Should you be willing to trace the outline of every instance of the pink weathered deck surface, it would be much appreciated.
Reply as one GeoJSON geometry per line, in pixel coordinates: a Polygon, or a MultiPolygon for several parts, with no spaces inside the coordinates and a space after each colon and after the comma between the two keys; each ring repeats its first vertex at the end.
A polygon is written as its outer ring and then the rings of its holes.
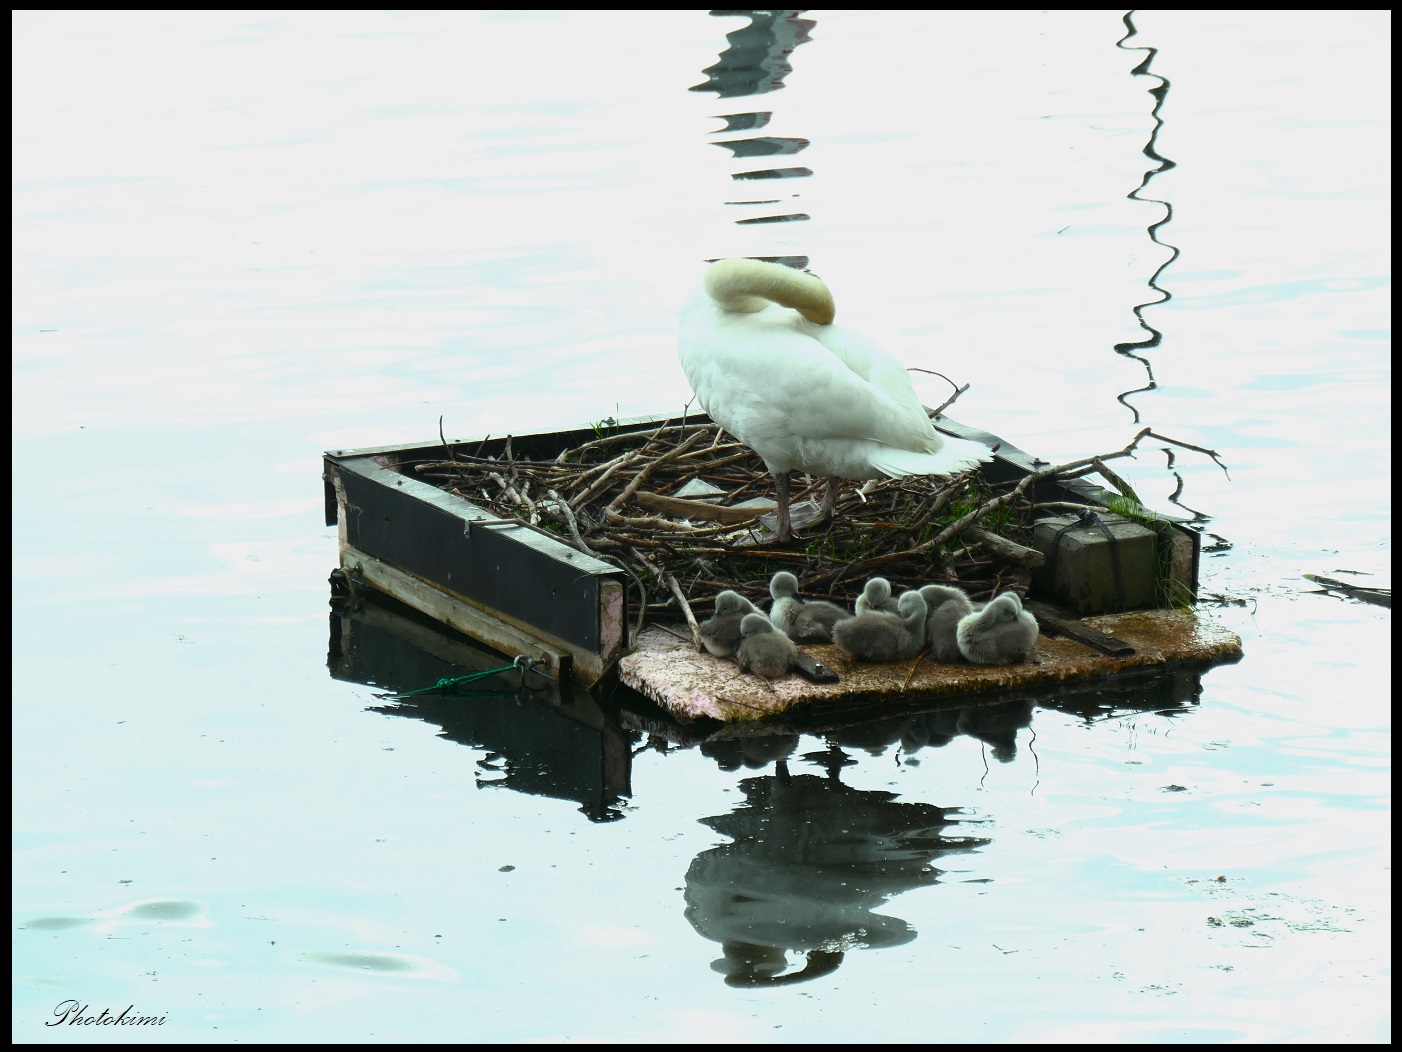
{"type": "Polygon", "coordinates": [[[1068,639],[1040,635],[1028,661],[1012,666],[979,666],[922,661],[907,687],[903,685],[913,663],[850,664],[836,647],[803,645],[803,649],[842,677],[838,684],[813,684],[794,674],[769,684],[740,672],[736,663],[696,651],[689,641],[660,627],[645,628],[634,651],[620,660],[619,672],[622,682],[655,701],[678,719],[754,720],[777,715],[799,706],[833,702],[869,701],[873,712],[921,697],[971,694],[1079,680],[1091,680],[1137,669],[1234,661],[1241,656],[1241,642],[1235,634],[1194,614],[1175,610],[1154,610],[1087,618],[1083,623],[1135,646],[1135,654],[1110,658],[1068,639]]]}

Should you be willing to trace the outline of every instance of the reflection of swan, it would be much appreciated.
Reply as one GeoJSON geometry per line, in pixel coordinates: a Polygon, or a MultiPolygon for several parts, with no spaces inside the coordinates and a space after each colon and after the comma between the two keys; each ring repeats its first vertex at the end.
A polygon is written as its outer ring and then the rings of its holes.
{"type": "Polygon", "coordinates": [[[886,578],[878,576],[870,579],[864,587],[862,593],[855,601],[855,610],[857,615],[874,611],[898,613],[898,601],[892,597],[892,587],[886,578]]]}
{"type": "Polygon", "coordinates": [[[715,656],[733,657],[741,642],[741,622],[746,614],[759,612],[751,601],[733,590],[725,590],[716,595],[714,616],[701,624],[699,628],[703,648],[715,656]]]}
{"type": "Polygon", "coordinates": [[[916,395],[906,371],[894,358],[857,333],[833,324],[835,309],[831,293],[820,279],[778,264],[746,259],[727,259],[713,264],[682,310],[679,349],[681,365],[701,405],[715,422],[757,452],[775,478],[777,531],[780,542],[793,537],[789,516],[790,472],[796,469],[830,478],[823,510],[831,515],[835,499],[835,477],[856,480],[959,472],[991,458],[988,450],[977,443],[938,435],[916,395]]]}
{"type": "Polygon", "coordinates": [[[686,917],[699,934],[724,946],[724,957],[713,965],[733,985],[767,985],[813,978],[837,966],[845,950],[894,946],[909,942],[917,934],[904,920],[877,911],[895,895],[937,883],[942,871],[934,864],[943,855],[972,851],[987,841],[957,835],[957,814],[925,803],[899,800],[893,792],[853,789],[831,779],[802,774],[790,776],[781,762],[778,776],[748,778],[740,783],[746,797],[732,812],[701,820],[733,842],[706,849],[694,859],[686,875],[686,917]],[[798,972],[788,958],[803,953],[806,965],[798,972]]]}
{"type": "Polygon", "coordinates": [[[769,617],[775,627],[793,640],[803,642],[827,642],[831,640],[832,627],[838,621],[852,616],[848,611],[836,604],[823,600],[804,600],[798,596],[798,581],[793,573],[781,571],[771,577],[770,592],[773,599],[769,617]]]}
{"type": "Polygon", "coordinates": [[[777,678],[787,674],[792,667],[797,656],[797,648],[787,636],[779,632],[761,612],[744,615],[741,624],[742,639],[736,657],[742,671],[749,672],[766,679],[777,678]]]}
{"type": "Polygon", "coordinates": [[[909,591],[901,595],[898,605],[900,613],[869,612],[838,623],[834,628],[834,642],[848,657],[880,662],[913,658],[925,647],[926,600],[917,592],[909,591]]]}
{"type": "Polygon", "coordinates": [[[1038,635],[1038,626],[1034,616],[1023,609],[1019,595],[1014,592],[1003,592],[976,613],[967,615],[958,622],[957,639],[959,650],[968,661],[980,664],[1012,664],[1025,659],[1038,635]]]}
{"type": "Polygon", "coordinates": [[[927,602],[926,633],[932,659],[941,662],[959,662],[964,660],[957,643],[957,628],[961,619],[974,612],[973,604],[964,592],[954,587],[931,584],[918,589],[927,602]]]}

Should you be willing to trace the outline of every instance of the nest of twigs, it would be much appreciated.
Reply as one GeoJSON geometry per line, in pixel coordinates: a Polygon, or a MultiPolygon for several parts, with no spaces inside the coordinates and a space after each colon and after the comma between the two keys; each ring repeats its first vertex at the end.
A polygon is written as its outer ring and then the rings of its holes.
{"type": "MultiPolygon", "coordinates": [[[[1142,507],[1135,492],[1104,462],[1131,455],[1146,436],[1206,454],[1226,470],[1215,451],[1177,441],[1144,427],[1124,449],[1032,471],[1016,481],[990,485],[976,470],[948,479],[930,476],[841,484],[832,520],[809,523],[788,545],[777,545],[771,528],[773,479],[753,450],[709,423],[662,425],[654,430],[602,435],[545,461],[513,458],[510,439],[499,457],[470,456],[444,443],[450,459],[416,464],[411,470],[505,519],[543,528],[574,548],[624,568],[636,584],[637,633],[648,616],[695,625],[711,613],[717,592],[730,588],[767,608],[769,578],[780,569],[797,576],[801,595],[851,605],[870,576],[885,576],[897,592],[931,583],[955,584],[977,601],[1011,588],[1025,593],[1040,554],[1024,546],[1034,517],[1088,505],[1034,502],[1035,484],[1048,479],[1068,480],[1096,472],[1122,494],[1131,507],[1142,507]],[[676,496],[697,479],[720,492],[697,500],[676,496]],[[737,508],[755,497],[770,497],[765,508],[737,508]]],[[[794,506],[821,499],[826,480],[808,479],[794,492],[794,506]]]]}
{"type": "MultiPolygon", "coordinates": [[[[711,423],[662,426],[653,431],[606,435],[567,450],[550,461],[515,459],[508,446],[498,458],[473,457],[454,451],[452,459],[414,465],[414,471],[503,518],[541,527],[580,550],[623,567],[637,584],[639,625],[646,616],[690,623],[709,615],[717,592],[729,588],[767,606],[769,578],[783,568],[797,575],[802,596],[851,604],[871,575],[886,576],[897,591],[930,583],[955,583],[977,601],[1009,588],[1025,592],[1037,555],[1022,545],[1040,508],[1029,497],[1031,484],[1052,477],[1070,478],[1096,471],[1137,502],[1129,488],[1103,462],[1130,453],[1150,431],[1145,428],[1126,449],[1034,472],[1015,482],[990,486],[977,471],[947,479],[923,476],[840,485],[834,518],[800,527],[795,541],[780,547],[761,514],[768,509],[736,509],[736,505],[756,497],[772,497],[773,480],[756,454],[711,423]],[[721,492],[690,502],[675,495],[697,479],[721,492]]],[[[810,479],[795,488],[794,502],[822,500],[824,480],[810,479]]]]}

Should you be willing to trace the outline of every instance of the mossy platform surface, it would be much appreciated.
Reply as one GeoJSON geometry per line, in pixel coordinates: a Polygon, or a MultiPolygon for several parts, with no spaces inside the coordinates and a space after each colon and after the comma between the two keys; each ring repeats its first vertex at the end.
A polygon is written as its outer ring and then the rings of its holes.
{"type": "Polygon", "coordinates": [[[1086,681],[1156,668],[1197,667],[1236,661],[1241,657],[1241,640],[1233,633],[1191,611],[1160,609],[1085,618],[1081,623],[1133,646],[1133,652],[1111,657],[1070,639],[1040,634],[1028,660],[1015,665],[987,666],[921,661],[911,676],[912,662],[884,664],[852,663],[831,645],[804,645],[800,648],[839,675],[838,683],[816,684],[793,674],[769,683],[741,672],[735,662],[696,651],[683,630],[670,631],[656,625],[643,630],[635,650],[619,661],[619,677],[628,686],[647,696],[680,720],[759,720],[807,707],[819,710],[829,703],[870,705],[871,716],[934,698],[984,694],[1034,686],[1086,681]]]}

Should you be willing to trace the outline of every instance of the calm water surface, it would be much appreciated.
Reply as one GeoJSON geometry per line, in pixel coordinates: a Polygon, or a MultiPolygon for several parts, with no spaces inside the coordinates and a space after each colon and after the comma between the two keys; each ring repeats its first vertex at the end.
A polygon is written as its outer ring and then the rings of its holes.
{"type": "MultiPolygon", "coordinates": [[[[1117,14],[810,13],[809,41],[760,52],[770,93],[745,96],[717,57],[748,20],[699,12],[432,14],[26,13],[16,15],[14,423],[15,1040],[92,1040],[92,1027],[52,1024],[64,1003],[165,1019],[98,1032],[107,1040],[1383,1041],[1390,1039],[1390,611],[1319,591],[1304,572],[1390,587],[1389,15],[1143,13],[1130,40],[1117,14]],[[334,532],[321,527],[320,451],[432,437],[518,433],[679,408],[689,396],[674,354],[675,305],[703,259],[732,254],[807,255],[835,290],[846,321],[872,329],[907,361],[972,385],[953,413],[1052,460],[1120,449],[1141,425],[1222,453],[1230,479],[1205,457],[1150,449],[1123,470],[1152,504],[1179,503],[1205,517],[1204,591],[1232,600],[1207,612],[1244,637],[1242,663],[1112,696],[1003,705],[736,747],[656,748],[632,738],[631,796],[606,821],[554,786],[552,761],[386,712],[371,687],[328,677],[327,574],[337,561],[334,532]],[[722,134],[716,114],[771,113],[762,131],[722,134]],[[735,172],[799,166],[810,176],[736,181],[735,172]],[[777,143],[766,157],[715,144],[758,135],[777,143]]],[[[532,703],[482,699],[480,728],[545,718],[532,703]]]]}

